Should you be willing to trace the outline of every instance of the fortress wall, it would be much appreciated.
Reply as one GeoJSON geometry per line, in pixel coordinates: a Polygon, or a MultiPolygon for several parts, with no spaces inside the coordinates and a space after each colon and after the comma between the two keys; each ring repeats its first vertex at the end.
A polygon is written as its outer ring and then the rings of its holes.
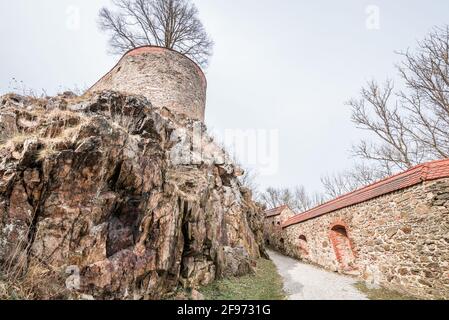
{"type": "Polygon", "coordinates": [[[183,114],[190,118],[204,122],[207,85],[205,75],[197,64],[187,57],[175,51],[160,47],[147,46],[134,49],[125,54],[113,69],[88,90],[88,92],[107,90],[112,90],[130,94],[140,94],[148,98],[154,107],[161,109],[166,108],[177,114],[183,114]]]}
{"type": "Polygon", "coordinates": [[[443,160],[421,166],[330,202],[303,214],[297,215],[284,223],[283,228],[277,236],[283,239],[283,246],[280,250],[291,256],[341,273],[354,275],[368,282],[407,294],[423,298],[440,298],[449,299],[449,160],[443,160]],[[368,188],[372,192],[384,188],[388,184],[394,185],[399,189],[358,203],[356,198],[368,188]],[[348,203],[355,203],[333,211],[323,213],[326,207],[337,205],[341,201],[348,203]],[[421,172],[420,178],[411,186],[402,188],[400,184],[409,179],[415,179],[417,171],[421,172]]]}
{"type": "Polygon", "coordinates": [[[284,245],[282,235],[282,224],[295,215],[293,211],[287,206],[284,206],[265,212],[264,227],[264,240],[267,246],[275,248],[280,252],[284,252],[284,245]]]}

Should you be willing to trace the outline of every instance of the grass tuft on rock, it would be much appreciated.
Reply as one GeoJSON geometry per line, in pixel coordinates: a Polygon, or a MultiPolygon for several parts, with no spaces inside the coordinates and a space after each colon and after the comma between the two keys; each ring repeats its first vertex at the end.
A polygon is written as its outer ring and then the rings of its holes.
{"type": "Polygon", "coordinates": [[[281,277],[278,273],[275,266],[271,260],[259,259],[257,263],[256,273],[253,275],[247,275],[242,277],[219,280],[201,289],[200,291],[204,296],[206,300],[283,300],[287,298],[283,290],[283,285],[281,277]]]}

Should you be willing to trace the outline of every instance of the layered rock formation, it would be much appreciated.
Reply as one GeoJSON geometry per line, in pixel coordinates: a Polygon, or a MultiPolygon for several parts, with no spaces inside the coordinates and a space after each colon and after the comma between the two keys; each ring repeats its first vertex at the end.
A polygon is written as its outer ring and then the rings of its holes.
{"type": "Polygon", "coordinates": [[[226,155],[207,135],[203,124],[153,107],[145,97],[120,94],[105,90],[82,98],[67,94],[47,99],[34,99],[13,95],[0,97],[0,263],[4,275],[26,277],[33,268],[45,269],[41,277],[56,275],[59,287],[66,288],[66,270],[72,272],[73,288],[72,294],[82,294],[101,299],[155,299],[164,298],[178,287],[192,288],[209,283],[218,277],[243,274],[251,271],[254,260],[264,253],[261,210],[252,200],[251,192],[240,185],[238,178],[243,172],[231,163],[226,155]]]}

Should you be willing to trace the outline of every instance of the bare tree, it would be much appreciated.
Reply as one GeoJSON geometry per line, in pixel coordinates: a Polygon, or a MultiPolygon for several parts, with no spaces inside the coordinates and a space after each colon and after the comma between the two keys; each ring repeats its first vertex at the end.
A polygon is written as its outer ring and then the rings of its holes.
{"type": "Polygon", "coordinates": [[[324,188],[326,197],[329,199],[333,199],[339,196],[349,192],[356,188],[348,178],[345,173],[340,173],[338,174],[327,175],[321,178],[321,182],[324,188]]]}
{"type": "Polygon", "coordinates": [[[394,87],[392,81],[387,81],[383,88],[373,81],[369,83],[367,88],[363,88],[361,92],[362,100],[351,100],[349,103],[353,110],[352,119],[359,129],[368,130],[375,135],[379,143],[370,143],[364,140],[358,145],[354,147],[354,153],[363,159],[372,160],[382,164],[385,171],[390,174],[396,169],[405,169],[423,160],[424,154],[418,143],[410,134],[409,125],[409,121],[399,109],[397,103],[391,104],[394,87]]]}
{"type": "Polygon", "coordinates": [[[253,197],[257,199],[258,197],[259,199],[259,187],[257,183],[257,175],[258,177],[257,171],[251,168],[246,168],[248,169],[244,169],[244,174],[239,179],[240,182],[242,186],[252,191],[253,197]]]}
{"type": "Polygon", "coordinates": [[[418,44],[417,50],[398,53],[405,59],[398,67],[400,77],[404,83],[404,89],[395,91],[393,81],[388,81],[382,86],[378,85],[375,81],[369,82],[367,87],[362,89],[360,99],[352,99],[348,103],[352,108],[353,113],[352,118],[357,127],[371,132],[375,138],[375,143],[361,141],[354,149],[355,155],[372,162],[385,176],[400,170],[406,169],[425,161],[449,157],[449,27],[437,28],[418,44]]]}
{"type": "Polygon", "coordinates": [[[260,199],[267,207],[269,209],[275,208],[284,205],[291,205],[291,200],[292,198],[290,193],[288,192],[283,192],[286,190],[270,187],[260,195],[260,199]]]}
{"type": "Polygon", "coordinates": [[[286,188],[278,188],[280,189],[269,187],[265,192],[261,193],[260,197],[260,201],[266,204],[267,208],[275,208],[284,205],[288,205],[293,211],[298,212],[303,212],[308,210],[324,202],[324,196],[318,193],[308,194],[303,186],[298,186],[292,189],[286,188]]]}
{"type": "Polygon", "coordinates": [[[398,93],[403,108],[409,111],[410,133],[425,151],[428,158],[449,158],[449,42],[449,25],[442,28],[436,28],[422,41],[418,43],[418,49],[414,53],[409,51],[398,53],[404,57],[403,63],[398,66],[399,72],[409,90],[398,93]]]}
{"type": "Polygon", "coordinates": [[[173,49],[191,58],[203,67],[207,67],[213,48],[213,42],[207,34],[202,23],[198,17],[198,11],[195,5],[188,0],[111,0],[117,10],[113,11],[105,7],[100,10],[99,17],[99,28],[110,35],[109,42],[112,54],[122,54],[130,49],[145,45],[154,45],[173,49]]]}
{"type": "Polygon", "coordinates": [[[325,202],[325,196],[320,193],[314,192],[316,193],[309,194],[303,186],[299,186],[294,188],[293,192],[294,196],[294,205],[295,211],[299,213],[307,211],[325,202]]]}
{"type": "Polygon", "coordinates": [[[325,191],[326,200],[330,200],[368,185],[385,178],[388,174],[379,168],[369,166],[364,163],[356,163],[352,169],[336,174],[327,175],[321,178],[321,181],[325,191]]]}

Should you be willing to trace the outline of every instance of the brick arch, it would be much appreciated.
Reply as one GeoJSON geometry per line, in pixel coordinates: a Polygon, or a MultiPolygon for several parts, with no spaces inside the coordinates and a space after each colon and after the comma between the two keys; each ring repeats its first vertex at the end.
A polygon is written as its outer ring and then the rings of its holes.
{"type": "Polygon", "coordinates": [[[335,256],[341,269],[344,271],[351,271],[356,269],[355,263],[356,261],[356,256],[353,247],[352,241],[350,237],[349,230],[348,226],[342,221],[336,221],[330,226],[329,231],[329,238],[334,250],[335,256]]]}
{"type": "Polygon", "coordinates": [[[308,256],[309,254],[309,248],[307,240],[307,237],[303,234],[299,236],[298,241],[298,247],[301,255],[304,256],[308,256]]]}

